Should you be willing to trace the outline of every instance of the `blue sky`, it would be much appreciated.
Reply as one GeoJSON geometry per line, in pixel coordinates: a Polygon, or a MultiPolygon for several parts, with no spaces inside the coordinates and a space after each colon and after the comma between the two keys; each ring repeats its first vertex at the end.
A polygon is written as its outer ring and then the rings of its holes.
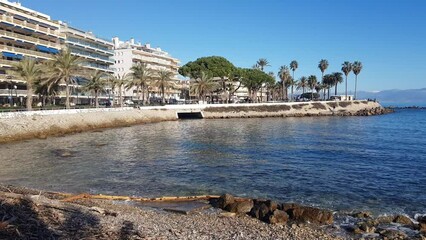
{"type": "MultiPolygon", "coordinates": [[[[319,60],[323,58],[329,60],[330,66],[327,72],[340,71],[341,65],[344,61],[361,61],[365,67],[359,76],[359,89],[371,91],[377,90],[422,88],[426,87],[426,0],[420,0],[263,0],[59,0],[21,0],[20,2],[25,6],[50,15],[54,19],[63,20],[78,28],[92,31],[96,34],[105,38],[117,36],[124,40],[133,37],[138,41],[160,47],[181,60],[182,64],[203,56],[217,55],[225,57],[239,67],[250,67],[260,58],[267,58],[271,66],[265,69],[276,73],[280,65],[288,65],[291,60],[297,60],[300,65],[294,77],[315,74],[320,78],[320,72],[317,67],[319,60]]],[[[349,85],[353,89],[354,76],[350,74],[349,85]]]]}

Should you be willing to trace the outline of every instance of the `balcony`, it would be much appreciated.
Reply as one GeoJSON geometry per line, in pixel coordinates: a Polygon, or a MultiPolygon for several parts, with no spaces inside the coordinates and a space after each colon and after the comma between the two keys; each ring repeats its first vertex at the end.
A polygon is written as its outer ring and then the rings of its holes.
{"type": "Polygon", "coordinates": [[[34,38],[36,37],[27,36],[20,34],[9,32],[2,30],[0,30],[0,36],[3,36],[8,38],[12,38],[15,40],[21,40],[35,44],[43,45],[45,46],[54,48],[59,49],[61,48],[60,44],[56,44],[51,42],[40,39],[34,38]]]}
{"type": "Polygon", "coordinates": [[[110,64],[114,64],[114,62],[108,58],[106,57],[99,56],[94,54],[92,54],[85,52],[79,51],[72,49],[71,52],[74,55],[79,56],[84,58],[89,59],[96,61],[101,61],[110,64]]]}
{"type": "Polygon", "coordinates": [[[27,94],[27,90],[23,90],[7,89],[0,89],[0,95],[5,96],[26,96],[27,94]]]}
{"type": "Polygon", "coordinates": [[[53,30],[49,28],[45,28],[41,27],[38,25],[24,21],[16,19],[10,16],[6,16],[2,14],[0,18],[0,21],[5,22],[12,25],[28,28],[34,30],[34,31],[59,38],[61,38],[65,39],[65,34],[61,33],[57,30],[53,30]]]}
{"type": "Polygon", "coordinates": [[[6,74],[0,74],[0,82],[6,82],[21,83],[25,83],[25,81],[23,80],[16,79],[16,78],[10,75],[6,74]]]}
{"type": "Polygon", "coordinates": [[[67,44],[70,44],[81,47],[81,48],[90,49],[97,52],[100,52],[107,55],[113,56],[113,50],[112,50],[94,45],[87,42],[79,41],[74,39],[68,38],[66,41],[67,44]]]}
{"type": "Polygon", "coordinates": [[[4,45],[0,45],[0,51],[7,51],[15,53],[33,57],[37,58],[48,59],[52,59],[52,55],[50,54],[40,52],[32,50],[25,49],[13,47],[8,46],[4,45]]]}
{"type": "Polygon", "coordinates": [[[95,42],[108,45],[112,47],[113,45],[111,41],[111,40],[106,39],[98,37],[92,34],[88,33],[68,27],[69,28],[62,29],[62,32],[65,33],[70,33],[84,38],[89,39],[95,42]]]}
{"type": "Polygon", "coordinates": [[[5,66],[10,67],[17,63],[19,61],[14,61],[2,59],[0,59],[0,64],[1,66],[5,66]]]}

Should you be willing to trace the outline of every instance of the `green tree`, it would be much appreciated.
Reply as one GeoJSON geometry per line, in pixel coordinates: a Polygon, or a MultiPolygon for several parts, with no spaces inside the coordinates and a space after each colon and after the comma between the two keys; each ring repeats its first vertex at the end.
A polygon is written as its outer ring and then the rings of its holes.
{"type": "Polygon", "coordinates": [[[95,96],[95,107],[98,108],[99,106],[99,101],[98,97],[100,92],[104,91],[107,84],[107,80],[106,79],[107,75],[103,72],[99,71],[96,71],[89,77],[88,81],[84,86],[84,90],[87,91],[93,91],[95,96]]]}
{"type": "Polygon", "coordinates": [[[296,71],[298,67],[298,62],[296,60],[292,60],[294,61],[291,61],[290,66],[289,64],[291,71],[292,69],[293,75],[293,79],[295,79],[294,74],[295,70],[296,71]]]}
{"type": "Polygon", "coordinates": [[[287,82],[286,86],[287,85],[291,88],[290,97],[290,101],[293,101],[294,86],[298,85],[297,84],[297,80],[296,82],[293,77],[290,76],[287,81],[287,82]]]}
{"type": "Polygon", "coordinates": [[[283,88],[283,100],[289,99],[288,98],[288,93],[289,81],[288,81],[291,76],[290,77],[290,72],[288,67],[285,65],[284,65],[280,67],[278,74],[279,80],[280,78],[283,88]]]}
{"type": "Polygon", "coordinates": [[[327,90],[327,97],[329,100],[330,96],[330,89],[333,85],[334,87],[335,79],[334,81],[335,76],[332,74],[327,74],[325,75],[324,75],[322,83],[326,88],[327,90]]]}
{"type": "Polygon", "coordinates": [[[171,71],[165,70],[161,70],[157,72],[156,82],[155,80],[154,86],[160,89],[161,94],[162,98],[162,104],[165,104],[165,89],[174,87],[174,84],[172,80],[173,74],[171,71]]]}
{"type": "Polygon", "coordinates": [[[42,82],[43,85],[47,85],[49,89],[55,86],[60,82],[64,82],[66,86],[65,92],[66,94],[66,99],[65,104],[67,109],[71,108],[70,107],[70,84],[74,84],[76,77],[83,76],[83,77],[88,75],[81,66],[84,60],[80,57],[73,55],[69,49],[65,49],[67,50],[62,50],[58,55],[54,55],[53,59],[47,62],[47,67],[46,71],[47,75],[46,80],[42,82]]]}
{"type": "Polygon", "coordinates": [[[110,79],[112,89],[118,88],[119,96],[119,103],[120,107],[123,107],[123,99],[122,94],[123,86],[124,86],[129,82],[131,81],[131,76],[128,74],[124,74],[114,74],[109,76],[109,81],[110,79]]]}
{"type": "Polygon", "coordinates": [[[352,70],[356,77],[355,80],[355,86],[354,99],[358,98],[357,97],[357,78],[363,67],[362,63],[359,61],[355,61],[352,65],[352,70]]]}
{"type": "Polygon", "coordinates": [[[334,76],[333,80],[333,84],[335,87],[335,95],[337,95],[337,90],[338,84],[339,84],[343,82],[343,78],[342,73],[338,72],[335,72],[331,74],[334,76]]]}
{"type": "Polygon", "coordinates": [[[258,102],[257,95],[257,93],[261,88],[264,85],[272,84],[275,80],[273,77],[262,71],[257,69],[243,69],[243,76],[241,80],[243,85],[247,88],[249,92],[249,96],[256,102],[258,102]]]}
{"type": "Polygon", "coordinates": [[[218,56],[211,56],[209,57],[205,57],[199,58],[193,62],[189,62],[183,66],[179,68],[179,73],[184,76],[189,78],[196,79],[201,77],[202,72],[213,78],[217,77],[221,79],[221,84],[217,91],[220,92],[225,92],[227,84],[226,80],[229,75],[233,73],[237,68],[229,61],[226,58],[218,56]]]}
{"type": "Polygon", "coordinates": [[[297,90],[303,89],[302,90],[302,94],[306,93],[305,92],[305,88],[308,87],[308,81],[307,77],[303,76],[299,79],[299,80],[297,84],[297,90]]]}
{"type": "Polygon", "coordinates": [[[136,87],[137,91],[137,96],[139,92],[139,88],[141,91],[141,95],[137,99],[142,100],[142,104],[145,104],[146,102],[145,92],[153,79],[153,73],[151,69],[147,68],[147,64],[139,62],[135,64],[130,68],[131,72],[132,79],[126,86],[127,90],[131,88],[136,87]]]}
{"type": "Polygon", "coordinates": [[[41,78],[43,74],[43,70],[40,64],[35,61],[37,60],[30,58],[24,58],[22,61],[18,62],[12,66],[12,70],[10,71],[11,75],[17,78],[24,80],[26,84],[27,90],[26,106],[28,111],[32,111],[33,94],[35,85],[37,81],[41,78]]]}
{"type": "Polygon", "coordinates": [[[207,94],[212,92],[218,88],[219,87],[217,83],[213,81],[215,80],[207,74],[203,72],[201,72],[201,76],[200,77],[193,80],[191,80],[190,86],[190,92],[197,95],[199,100],[203,100],[205,103],[206,96],[207,94]]]}
{"type": "Polygon", "coordinates": [[[264,69],[266,66],[270,66],[268,60],[265,58],[260,58],[256,63],[256,65],[261,69],[259,70],[264,71],[264,69]]]}
{"type": "Polygon", "coordinates": [[[320,70],[322,74],[322,79],[324,75],[324,73],[328,67],[329,65],[328,61],[325,59],[321,59],[318,65],[318,67],[320,70]]]}
{"type": "Polygon", "coordinates": [[[314,94],[313,96],[314,91],[317,86],[317,79],[315,75],[310,75],[308,78],[308,85],[311,90],[311,97],[312,101],[314,98],[314,94]]]}
{"type": "Polygon", "coordinates": [[[352,65],[349,61],[345,61],[342,65],[341,71],[342,69],[342,71],[345,75],[345,91],[346,101],[347,99],[348,94],[347,91],[347,78],[349,74],[352,70],[352,65]]]}
{"type": "Polygon", "coordinates": [[[195,79],[200,78],[203,72],[213,78],[216,77],[222,78],[226,77],[230,74],[235,71],[235,66],[230,62],[226,58],[218,56],[212,56],[199,58],[197,60],[189,62],[179,68],[178,72],[183,76],[195,79]]]}

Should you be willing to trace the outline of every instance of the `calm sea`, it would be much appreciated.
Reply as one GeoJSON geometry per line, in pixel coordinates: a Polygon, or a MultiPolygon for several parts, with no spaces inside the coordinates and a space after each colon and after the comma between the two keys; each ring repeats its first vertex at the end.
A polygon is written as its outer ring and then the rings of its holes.
{"type": "Polygon", "coordinates": [[[193,120],[157,123],[90,133],[84,133],[43,140],[34,140],[0,145],[0,183],[20,185],[48,190],[143,196],[186,195],[231,193],[240,196],[269,198],[287,202],[291,201],[338,210],[370,210],[376,213],[426,213],[426,110],[399,110],[395,113],[381,116],[359,117],[274,118],[209,120],[193,120]],[[71,152],[71,157],[60,156],[71,152]]]}

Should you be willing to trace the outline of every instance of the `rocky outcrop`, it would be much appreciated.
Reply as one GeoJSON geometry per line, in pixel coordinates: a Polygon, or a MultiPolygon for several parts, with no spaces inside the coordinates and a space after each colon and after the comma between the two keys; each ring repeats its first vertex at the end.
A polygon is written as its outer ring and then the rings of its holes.
{"type": "Polygon", "coordinates": [[[333,213],[326,210],[290,203],[280,204],[272,200],[260,199],[235,199],[232,195],[224,194],[219,198],[210,201],[213,206],[237,214],[247,214],[254,218],[258,219],[264,222],[272,224],[285,224],[290,220],[295,222],[321,224],[329,224],[333,223],[333,213]]]}
{"type": "Polygon", "coordinates": [[[332,224],[333,222],[333,213],[329,211],[317,208],[310,207],[298,205],[296,204],[284,204],[283,208],[289,215],[291,219],[297,221],[314,223],[319,224],[332,224]]]}

